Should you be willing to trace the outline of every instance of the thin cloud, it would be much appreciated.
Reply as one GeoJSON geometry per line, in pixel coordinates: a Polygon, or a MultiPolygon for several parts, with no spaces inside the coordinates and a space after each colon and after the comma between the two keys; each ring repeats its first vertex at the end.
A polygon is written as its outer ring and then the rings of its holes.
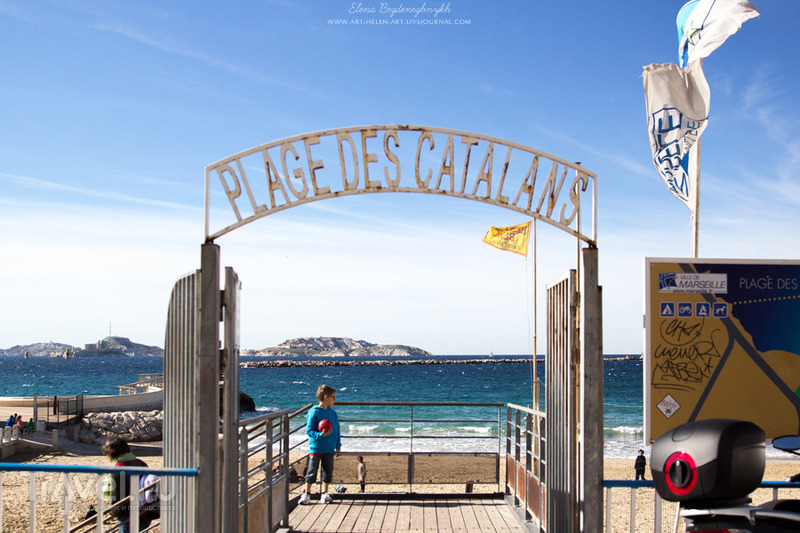
{"type": "Polygon", "coordinates": [[[742,94],[742,101],[745,112],[763,126],[770,138],[789,148],[797,141],[792,135],[797,123],[795,109],[796,102],[785,97],[785,87],[795,86],[786,80],[781,80],[766,69],[760,69],[750,81],[742,94]]]}
{"type": "Polygon", "coordinates": [[[589,145],[582,143],[563,133],[543,128],[537,128],[544,134],[550,137],[570,144],[578,148],[583,152],[590,153],[600,158],[611,162],[636,174],[648,177],[652,177],[656,171],[650,166],[641,164],[636,160],[622,154],[612,154],[605,150],[599,150],[589,145]]]}
{"type": "Polygon", "coordinates": [[[259,72],[238,67],[230,63],[204,53],[184,47],[172,46],[143,33],[117,25],[99,23],[91,26],[95,31],[106,32],[121,36],[149,47],[171,54],[176,55],[194,60],[216,69],[247,79],[279,88],[298,92],[315,97],[324,97],[323,93],[295,83],[279,78],[267,76],[259,72]]]}
{"type": "Polygon", "coordinates": [[[139,197],[119,193],[112,191],[105,191],[28,177],[4,173],[0,173],[0,179],[11,181],[32,189],[44,190],[75,193],[86,197],[108,199],[143,205],[181,209],[193,211],[199,209],[198,207],[156,199],[139,197]]]}
{"type": "Polygon", "coordinates": [[[501,97],[517,97],[517,92],[509,90],[505,88],[500,88],[495,85],[490,83],[486,83],[479,86],[478,91],[485,94],[490,96],[501,97]]]}
{"type": "Polygon", "coordinates": [[[0,2],[0,14],[8,16],[36,26],[41,26],[42,24],[40,18],[35,16],[30,15],[15,5],[9,2],[0,2]]]}

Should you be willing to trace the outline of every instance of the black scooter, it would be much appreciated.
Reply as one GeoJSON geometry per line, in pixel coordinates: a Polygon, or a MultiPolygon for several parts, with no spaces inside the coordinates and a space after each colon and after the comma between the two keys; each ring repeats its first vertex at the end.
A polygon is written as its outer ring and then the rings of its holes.
{"type": "MultiPolygon", "coordinates": [[[[714,419],[683,424],[660,436],[652,445],[651,468],[655,489],[664,500],[679,502],[681,517],[685,520],[686,532],[745,533],[780,533],[800,531],[800,500],[776,500],[760,506],[752,506],[749,496],[761,483],[765,467],[765,435],[763,430],[753,423],[726,419],[714,419]]],[[[795,453],[800,447],[800,437],[788,436],[772,440],[775,448],[795,453]]]]}

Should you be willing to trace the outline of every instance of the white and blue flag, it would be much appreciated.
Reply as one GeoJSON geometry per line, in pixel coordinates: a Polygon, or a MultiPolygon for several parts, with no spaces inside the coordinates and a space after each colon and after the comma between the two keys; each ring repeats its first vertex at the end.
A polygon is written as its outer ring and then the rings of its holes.
{"type": "Polygon", "coordinates": [[[653,161],[660,175],[673,195],[684,203],[693,212],[694,198],[697,193],[696,178],[688,171],[689,149],[699,138],[707,124],[710,106],[710,90],[702,70],[702,63],[698,60],[684,70],[673,64],[652,64],[644,67],[643,79],[646,103],[648,130],[653,161]]]}
{"type": "Polygon", "coordinates": [[[743,23],[752,18],[759,16],[757,9],[753,4],[745,0],[693,0],[686,3],[679,12],[676,20],[678,29],[680,67],[684,68],[695,60],[705,58],[720,46],[730,36],[737,32],[743,23]]]}

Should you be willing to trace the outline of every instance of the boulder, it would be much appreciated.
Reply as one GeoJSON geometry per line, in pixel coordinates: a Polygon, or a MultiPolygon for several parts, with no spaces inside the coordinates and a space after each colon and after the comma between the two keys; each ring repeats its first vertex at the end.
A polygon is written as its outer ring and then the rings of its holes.
{"type": "MultiPolygon", "coordinates": [[[[239,409],[240,413],[247,411],[255,411],[256,409],[255,403],[252,397],[241,391],[239,393],[239,409]]],[[[222,416],[224,407],[223,402],[223,391],[224,390],[220,389],[220,416],[222,416]]]]}
{"type": "Polygon", "coordinates": [[[117,435],[129,442],[161,440],[162,436],[163,416],[162,411],[151,411],[149,412],[133,412],[91,413],[82,419],[78,440],[88,443],[102,444],[110,434],[117,435]]]}
{"type": "Polygon", "coordinates": [[[239,396],[240,412],[245,411],[255,411],[256,409],[255,403],[252,397],[251,397],[245,393],[240,391],[239,396]]]}

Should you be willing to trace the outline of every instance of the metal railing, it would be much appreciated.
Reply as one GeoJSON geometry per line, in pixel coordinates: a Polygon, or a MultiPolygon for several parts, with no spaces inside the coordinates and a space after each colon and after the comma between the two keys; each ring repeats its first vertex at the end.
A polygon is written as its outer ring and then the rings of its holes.
{"type": "Polygon", "coordinates": [[[541,529],[544,521],[546,484],[546,468],[545,453],[546,439],[544,433],[546,417],[544,412],[508,403],[506,419],[506,498],[512,508],[522,514],[521,518],[527,523],[532,523],[537,530],[541,529]]]}
{"type": "MultiPolygon", "coordinates": [[[[401,434],[388,431],[366,434],[343,431],[343,448],[355,450],[346,455],[384,456],[370,466],[370,473],[376,472],[385,457],[401,455],[403,471],[400,479],[382,482],[401,485],[485,482],[476,476],[471,457],[469,478],[431,479],[420,473],[420,458],[430,457],[436,464],[432,471],[441,470],[441,457],[446,455],[473,456],[481,453],[494,459],[494,478],[498,477],[505,439],[505,493],[510,506],[522,514],[531,530],[541,531],[545,510],[542,495],[545,490],[546,473],[544,423],[544,412],[511,404],[506,407],[505,434],[501,434],[500,410],[504,404],[482,403],[411,402],[340,402],[335,405],[342,424],[348,427],[381,425],[402,429],[401,434]],[[429,444],[448,442],[469,443],[470,439],[480,442],[487,452],[431,452],[429,444]],[[482,436],[436,433],[435,428],[477,424],[492,428],[482,436]],[[454,409],[497,409],[497,418],[485,416],[453,416],[454,409]],[[383,416],[371,415],[372,407],[381,407],[383,416]],[[384,414],[393,409],[405,414],[384,414]]],[[[278,411],[239,421],[239,457],[234,474],[237,509],[242,530],[274,531],[288,525],[288,511],[292,485],[304,483],[301,466],[307,459],[307,440],[304,416],[311,407],[309,403],[296,412],[278,411]]],[[[73,533],[90,530],[102,531],[109,517],[102,498],[102,474],[124,472],[130,477],[132,509],[138,508],[139,476],[145,473],[191,479],[197,477],[197,468],[106,467],[0,463],[0,500],[2,504],[3,472],[29,472],[29,524],[36,524],[37,503],[47,499],[37,497],[37,478],[41,493],[45,474],[61,474],[61,479],[48,480],[51,502],[60,483],[59,510],[63,517],[63,531],[73,533]],[[70,525],[70,505],[81,491],[87,492],[97,511],[96,517],[70,525]],[[95,489],[69,476],[88,473],[97,476],[95,489]]],[[[676,503],[662,501],[655,491],[652,481],[604,480],[605,508],[604,524],[606,533],[619,533],[641,531],[669,531],[680,525],[676,503]],[[615,497],[629,498],[630,512],[628,517],[614,517],[610,511],[615,497]]],[[[800,491],[796,484],[766,480],[759,485],[758,503],[778,498],[785,491],[795,498],[800,491]]],[[[339,475],[333,483],[356,484],[354,479],[339,475]]],[[[14,438],[14,428],[3,432],[3,440],[14,438]]],[[[170,494],[161,494],[162,504],[169,504],[170,494]]],[[[2,505],[0,506],[0,531],[3,527],[2,505]]],[[[135,533],[139,524],[131,524],[135,533]]]]}
{"type": "MultiPolygon", "coordinates": [[[[506,429],[506,495],[508,503],[533,530],[541,531],[544,526],[543,519],[546,513],[543,495],[546,490],[546,466],[545,455],[546,439],[543,432],[546,413],[508,403],[506,429]]],[[[674,502],[664,502],[656,492],[652,481],[614,480],[602,480],[605,493],[604,529],[606,533],[619,533],[643,531],[658,533],[665,531],[682,531],[682,522],[678,515],[678,504],[674,502]],[[628,498],[629,516],[615,516],[611,511],[616,495],[622,498],[628,498]],[[619,489],[630,491],[625,496],[619,489]]],[[[758,504],[778,499],[779,491],[795,498],[800,497],[800,488],[797,484],[774,481],[763,481],[750,497],[758,504]]]]}
{"type": "MultiPolygon", "coordinates": [[[[148,488],[140,489],[139,476],[146,474],[153,474],[163,477],[179,477],[196,478],[199,471],[195,468],[156,468],[127,466],[123,467],[107,467],[71,465],[0,463],[0,503],[2,499],[3,476],[5,472],[30,472],[28,485],[29,501],[28,523],[31,531],[34,531],[37,518],[37,503],[47,498],[37,498],[37,476],[47,474],[61,474],[61,490],[59,506],[59,513],[63,516],[62,524],[64,533],[82,531],[85,526],[97,531],[111,531],[116,529],[116,524],[107,523],[108,530],[104,524],[111,519],[103,499],[104,474],[124,474],[130,481],[130,490],[129,497],[119,502],[120,504],[129,503],[131,520],[130,525],[130,533],[139,533],[139,492],[148,488]],[[70,506],[75,496],[95,501],[94,507],[96,511],[95,517],[80,522],[76,525],[70,527],[70,506]],[[88,474],[97,476],[94,494],[80,494],[92,489],[88,485],[71,482],[70,474],[88,474]]],[[[172,496],[162,492],[160,496],[162,513],[170,511],[169,503],[172,496]]],[[[3,526],[3,510],[0,504],[0,531],[5,530],[3,526]]]]}
{"type": "MultiPolygon", "coordinates": [[[[502,454],[502,403],[440,402],[337,402],[335,407],[342,427],[342,457],[360,456],[376,459],[369,467],[373,479],[378,478],[382,481],[369,481],[374,484],[401,486],[399,490],[412,490],[414,485],[449,484],[465,485],[466,491],[471,491],[476,484],[489,484],[500,485],[500,458],[502,454]],[[479,433],[465,434],[463,426],[482,429],[479,433]],[[379,428],[375,431],[358,433],[360,427],[379,428]],[[459,468],[467,458],[470,462],[470,469],[459,468]],[[384,415],[376,413],[378,407],[384,415]],[[353,433],[345,428],[355,428],[353,433]],[[445,461],[449,456],[454,460],[445,461]]],[[[291,424],[291,451],[303,448],[302,455],[290,464],[296,483],[302,485],[308,450],[305,417],[291,424]]],[[[333,485],[357,485],[354,466],[352,469],[338,468],[334,470],[333,485]]],[[[291,416],[305,415],[312,405],[308,404],[291,416]]]]}
{"type": "Polygon", "coordinates": [[[163,390],[164,384],[164,373],[153,373],[151,374],[138,374],[138,382],[118,386],[119,391],[119,395],[137,394],[141,393],[148,392],[150,387],[156,387],[163,390]]]}
{"type": "MultiPolygon", "coordinates": [[[[682,519],[678,516],[679,508],[677,502],[665,502],[655,490],[653,481],[613,480],[603,480],[603,486],[606,492],[605,499],[605,533],[621,533],[627,531],[634,533],[638,531],[651,531],[658,533],[665,531],[683,531],[682,519]],[[627,521],[620,523],[620,518],[615,518],[610,511],[613,503],[612,492],[617,493],[615,489],[629,489],[629,516],[627,521]],[[648,512],[650,507],[649,500],[653,497],[652,516],[648,512]]],[[[792,498],[800,496],[800,487],[793,483],[774,481],[762,481],[757,490],[750,495],[756,505],[779,499],[779,491],[791,493],[792,498]]]]}
{"type": "Polygon", "coordinates": [[[52,401],[37,401],[38,414],[39,420],[43,419],[49,424],[66,424],[79,421],[83,414],[83,407],[84,399],[83,395],[76,395],[78,396],[66,397],[53,396],[52,401]],[[42,407],[44,407],[44,416],[42,416],[42,407]]]}
{"type": "Polygon", "coordinates": [[[239,452],[238,473],[235,477],[237,485],[237,507],[239,515],[240,530],[246,533],[251,529],[258,531],[274,531],[278,526],[288,527],[288,509],[290,474],[289,451],[290,419],[300,413],[290,414],[288,410],[282,410],[239,421],[239,452]]]}

